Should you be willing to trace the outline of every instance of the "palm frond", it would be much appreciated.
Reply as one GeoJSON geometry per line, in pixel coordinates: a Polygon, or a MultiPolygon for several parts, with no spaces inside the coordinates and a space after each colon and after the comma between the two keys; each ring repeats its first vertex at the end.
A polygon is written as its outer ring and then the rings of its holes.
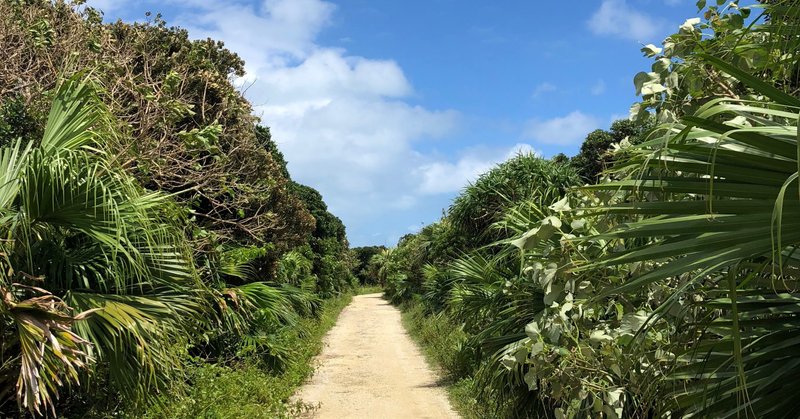
{"type": "Polygon", "coordinates": [[[74,150],[91,144],[98,134],[92,128],[97,128],[109,118],[109,114],[103,103],[98,99],[96,89],[88,79],[79,73],[62,81],[55,94],[45,127],[43,136],[40,146],[45,153],[55,153],[65,150],[74,150]]]}
{"type": "Polygon", "coordinates": [[[12,320],[16,326],[18,344],[20,356],[19,376],[16,384],[18,401],[21,407],[36,415],[43,415],[47,409],[54,415],[54,402],[59,396],[58,389],[67,384],[75,384],[79,382],[79,375],[92,361],[91,354],[91,344],[73,331],[73,323],[91,314],[91,309],[73,316],[71,310],[63,301],[44,290],[16,285],[16,290],[0,288],[3,294],[2,309],[12,320]],[[38,295],[16,302],[13,294],[30,294],[31,292],[38,295]]]}
{"type": "Polygon", "coordinates": [[[714,57],[706,57],[712,65],[736,78],[769,101],[723,98],[712,100],[679,123],[661,126],[662,136],[644,143],[624,164],[629,178],[585,188],[627,195],[631,202],[604,208],[597,207],[588,212],[604,213],[627,220],[608,232],[593,236],[590,240],[608,240],[626,249],[580,267],[576,271],[640,262],[650,267],[645,272],[601,293],[599,297],[645,290],[653,283],[679,277],[688,279],[664,305],[671,305],[689,285],[716,296],[702,305],[712,320],[695,325],[703,337],[684,354],[683,365],[674,372],[673,380],[689,380],[674,391],[677,406],[689,415],[724,417],[762,415],[795,416],[795,407],[781,402],[783,391],[797,391],[791,380],[779,379],[800,372],[794,355],[800,334],[795,319],[797,304],[792,290],[797,288],[795,250],[800,241],[796,220],[800,218],[800,198],[798,162],[800,100],[714,57]],[[748,261],[757,262],[747,276],[735,275],[738,265],[748,261]],[[720,286],[719,275],[732,278],[730,286],[720,286]]]}
{"type": "Polygon", "coordinates": [[[170,298],[169,294],[142,296],[70,292],[65,299],[66,303],[79,310],[93,310],[93,315],[74,325],[75,332],[93,344],[90,353],[99,362],[107,364],[111,381],[121,393],[131,396],[131,400],[144,400],[156,396],[158,391],[165,389],[172,378],[181,371],[179,346],[187,339],[188,319],[200,317],[201,305],[184,295],[179,298],[170,298]]]}

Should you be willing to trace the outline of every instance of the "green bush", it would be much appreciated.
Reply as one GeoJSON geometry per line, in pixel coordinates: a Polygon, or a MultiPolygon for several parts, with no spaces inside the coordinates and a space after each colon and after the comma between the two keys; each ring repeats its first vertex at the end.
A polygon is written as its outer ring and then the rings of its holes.
{"type": "Polygon", "coordinates": [[[475,349],[468,346],[468,336],[459,323],[451,319],[444,312],[429,316],[420,298],[405,303],[400,307],[403,312],[403,319],[412,337],[421,344],[429,358],[433,360],[435,365],[439,366],[447,379],[451,381],[455,381],[469,376],[477,368],[475,349]]]}
{"type": "Polygon", "coordinates": [[[0,77],[0,225],[4,238],[0,244],[0,339],[0,416],[18,414],[15,398],[24,411],[54,415],[114,401],[120,406],[142,409],[165,388],[180,387],[187,373],[205,380],[215,375],[243,381],[238,365],[250,372],[253,362],[265,372],[279,373],[296,369],[293,353],[306,336],[305,322],[317,314],[321,298],[342,295],[356,283],[343,223],[329,212],[317,191],[296,187],[267,128],[258,126],[250,104],[231,80],[244,74],[244,61],[215,40],[191,40],[186,30],[168,26],[159,15],[144,23],[103,23],[101,13],[79,1],[28,0],[0,2],[0,18],[6,54],[0,77]],[[64,85],[82,84],[78,95],[64,95],[64,85]]]}
{"type": "Polygon", "coordinates": [[[475,183],[467,187],[453,202],[449,209],[447,217],[459,237],[467,242],[463,250],[471,250],[493,242],[502,236],[489,227],[499,221],[508,208],[525,200],[532,200],[543,206],[549,205],[560,199],[568,189],[579,184],[579,179],[573,168],[567,165],[544,159],[533,154],[521,154],[497,166],[479,177],[475,183]]]}

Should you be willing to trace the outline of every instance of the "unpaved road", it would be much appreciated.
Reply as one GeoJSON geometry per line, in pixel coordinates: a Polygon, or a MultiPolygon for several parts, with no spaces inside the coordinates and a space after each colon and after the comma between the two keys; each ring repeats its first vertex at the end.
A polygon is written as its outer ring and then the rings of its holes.
{"type": "Polygon", "coordinates": [[[313,417],[323,419],[356,418],[376,418],[380,419],[397,418],[459,418],[450,408],[445,389],[437,384],[438,378],[429,367],[420,351],[406,333],[402,325],[400,312],[383,299],[380,293],[354,296],[352,303],[342,311],[337,323],[326,336],[324,349],[316,360],[319,364],[310,382],[300,389],[296,397],[306,403],[319,404],[319,408],[313,413],[313,417]]]}

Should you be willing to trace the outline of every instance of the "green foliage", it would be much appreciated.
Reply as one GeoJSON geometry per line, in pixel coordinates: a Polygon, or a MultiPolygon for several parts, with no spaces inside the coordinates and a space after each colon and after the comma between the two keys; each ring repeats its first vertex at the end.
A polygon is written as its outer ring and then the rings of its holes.
{"type": "Polygon", "coordinates": [[[424,227],[417,235],[421,241],[421,250],[424,250],[424,263],[443,264],[458,258],[467,247],[467,240],[459,229],[449,217],[445,217],[439,221],[424,227]]]}
{"type": "Polygon", "coordinates": [[[329,212],[327,207],[321,195],[318,191],[311,187],[292,182],[291,187],[294,194],[302,200],[316,221],[316,227],[312,234],[314,238],[322,239],[333,238],[340,242],[345,241],[345,229],[344,225],[339,218],[329,212]]]}
{"type": "Polygon", "coordinates": [[[282,174],[285,179],[291,179],[285,158],[282,152],[278,148],[272,137],[269,127],[264,127],[259,125],[255,127],[256,131],[256,138],[266,151],[268,151],[272,157],[273,161],[277,164],[280,169],[282,174]]]}
{"type": "Polygon", "coordinates": [[[456,385],[456,403],[477,417],[796,417],[797,368],[798,234],[794,224],[800,208],[798,64],[800,9],[795,1],[777,0],[746,8],[735,2],[697,2],[703,17],[688,20],[659,47],[647,45],[641,51],[653,60],[651,71],[637,74],[633,83],[643,100],[631,109],[634,118],[591,133],[575,158],[519,155],[489,171],[464,190],[441,220],[401,239],[396,247],[349,250],[344,226],[315,189],[293,182],[269,129],[257,125],[250,106],[229,79],[244,74],[243,61],[216,41],[190,41],[187,31],[168,27],[159,16],[149,23],[104,25],[98,11],[71,3],[32,0],[0,3],[0,19],[10,53],[0,78],[0,186],[0,415],[11,416],[26,410],[31,415],[106,416],[112,414],[152,417],[288,416],[305,409],[286,400],[311,370],[308,361],[348,297],[334,298],[360,282],[382,284],[388,299],[403,306],[413,333],[456,385]],[[81,69],[72,79],[57,78],[66,69],[81,69]],[[78,386],[94,382],[93,393],[78,386]]]}
{"type": "Polygon", "coordinates": [[[218,124],[213,124],[201,129],[195,128],[188,132],[184,131],[179,132],[178,136],[189,153],[196,155],[204,153],[218,159],[221,152],[218,143],[219,137],[222,133],[222,126],[218,124]]]}
{"type": "Polygon", "coordinates": [[[425,348],[426,356],[441,368],[444,376],[449,381],[455,382],[470,375],[476,367],[476,361],[474,355],[474,349],[468,346],[468,335],[462,330],[463,326],[452,320],[444,313],[428,316],[423,303],[415,299],[404,303],[401,307],[403,311],[403,320],[412,337],[425,348]]]}
{"type": "Polygon", "coordinates": [[[618,141],[612,133],[598,129],[588,134],[581,146],[579,154],[572,158],[572,164],[585,183],[597,183],[601,174],[605,169],[608,162],[607,154],[609,154],[612,144],[618,141]]]}
{"type": "Polygon", "coordinates": [[[261,418],[266,419],[294,417],[311,410],[311,406],[305,406],[300,403],[293,404],[285,402],[294,387],[284,379],[253,365],[243,364],[227,366],[201,363],[190,371],[187,379],[194,384],[184,395],[170,400],[167,405],[154,407],[146,415],[136,416],[158,418],[236,417],[243,415],[252,418],[261,418]]]}
{"type": "Polygon", "coordinates": [[[313,272],[313,253],[307,244],[304,249],[296,249],[283,255],[278,268],[277,277],[278,282],[288,284],[295,286],[307,286],[309,278],[315,283],[317,278],[312,278],[313,272]]]}
{"type": "Polygon", "coordinates": [[[566,154],[562,153],[559,153],[556,155],[551,159],[554,163],[565,164],[569,163],[569,158],[566,154]]]}
{"type": "Polygon", "coordinates": [[[32,141],[40,141],[42,127],[40,127],[38,122],[40,118],[31,114],[31,110],[24,102],[22,96],[11,96],[0,105],[0,147],[4,147],[10,145],[15,141],[20,138],[27,142],[32,141]]]}
{"type": "MultiPolygon", "coordinates": [[[[243,75],[244,63],[218,41],[191,41],[185,29],[169,28],[159,15],[147,23],[102,23],[101,13],[78,2],[25,1],[0,2],[0,23],[9,53],[0,74],[0,223],[0,339],[0,416],[16,416],[21,409],[37,415],[104,416],[121,409],[135,416],[169,405],[172,398],[187,403],[174,412],[191,417],[204,414],[186,397],[191,379],[203,383],[191,397],[216,394],[214,376],[231,386],[235,384],[273,407],[260,415],[286,414],[287,386],[277,392],[257,388],[288,372],[295,387],[308,372],[309,353],[304,342],[314,345],[322,298],[339,295],[354,284],[344,225],[328,211],[319,193],[310,200],[319,224],[291,183],[284,159],[266,129],[257,125],[250,106],[230,78],[243,75]],[[66,81],[56,76],[65,72],[78,74],[66,81]]],[[[221,416],[236,411],[234,404],[214,410],[221,416]]]]}
{"type": "Polygon", "coordinates": [[[358,247],[351,249],[356,263],[353,270],[361,285],[374,285],[380,282],[376,270],[370,269],[370,263],[375,255],[377,255],[386,250],[386,246],[374,246],[358,247]]]}
{"type": "MultiPolygon", "coordinates": [[[[189,220],[200,234],[191,236],[195,259],[204,259],[220,245],[228,247],[274,245],[273,251],[255,264],[254,269],[262,276],[273,276],[280,256],[295,246],[302,245],[313,228],[313,219],[300,200],[291,193],[284,163],[272,160],[273,151],[263,146],[251,107],[231,81],[231,77],[244,74],[244,62],[218,42],[211,40],[191,41],[186,30],[169,26],[158,16],[145,23],[128,24],[121,22],[103,24],[97,11],[67,2],[36,1],[22,3],[6,2],[0,5],[1,23],[10,41],[5,48],[26,54],[11,54],[0,74],[0,84],[8,87],[0,101],[7,108],[16,101],[27,105],[26,115],[13,109],[19,117],[31,119],[30,127],[41,126],[39,105],[56,83],[56,74],[77,69],[90,73],[104,88],[100,93],[101,99],[114,117],[117,136],[106,139],[104,145],[111,157],[148,189],[167,192],[190,213],[189,220]]],[[[18,126],[19,133],[30,129],[18,126]]]]}
{"type": "Polygon", "coordinates": [[[595,262],[601,266],[637,262],[646,264],[650,268],[606,293],[621,293],[644,288],[677,277],[684,278],[684,283],[661,308],[662,312],[680,303],[676,299],[684,292],[704,293],[709,300],[701,307],[722,310],[701,322],[708,335],[691,350],[683,353],[677,376],[698,378],[692,386],[676,391],[679,405],[688,413],[716,416],[738,405],[737,399],[744,396],[749,402],[739,408],[754,412],[792,412],[793,406],[775,399],[773,395],[792,385],[779,377],[794,374],[794,356],[781,352],[799,331],[786,318],[785,306],[793,304],[796,279],[794,250],[800,238],[793,233],[792,222],[800,196],[792,185],[797,181],[798,115],[800,100],[782,95],[758,78],[737,72],[736,67],[711,57],[707,59],[717,70],[733,75],[745,85],[768,99],[758,102],[729,98],[713,100],[663,131],[662,137],[642,145],[626,164],[639,166],[639,171],[616,182],[596,187],[608,190],[657,191],[662,195],[659,200],[644,203],[633,194],[630,204],[599,209],[613,214],[621,209],[634,220],[603,234],[604,238],[612,240],[637,238],[641,242],[595,262]],[[769,377],[773,384],[758,381],[760,376],[769,377]]]}
{"type": "Polygon", "coordinates": [[[769,7],[757,6],[739,6],[736,0],[731,5],[698,3],[698,7],[703,11],[703,18],[688,19],[677,32],[666,39],[661,48],[650,44],[641,50],[647,56],[653,58],[652,71],[637,73],[634,83],[643,100],[631,108],[631,117],[646,117],[648,109],[655,110],[659,122],[676,122],[681,116],[694,114],[710,97],[759,100],[759,96],[752,93],[747,86],[741,83],[731,74],[708,66],[707,56],[719,57],[739,70],[767,80],[777,89],[791,96],[797,96],[800,86],[800,74],[795,53],[800,45],[796,31],[798,10],[791,0],[775,0],[769,7]],[[750,20],[760,24],[751,25],[750,20]]]}
{"type": "Polygon", "coordinates": [[[114,388],[137,400],[165,387],[176,361],[173,346],[185,341],[189,320],[202,310],[190,290],[193,285],[193,267],[179,229],[159,214],[159,206],[169,206],[164,195],[144,192],[131,177],[107,160],[107,155],[97,149],[109,134],[107,109],[98,101],[93,85],[77,78],[65,80],[57,90],[39,146],[17,140],[12,146],[0,149],[0,215],[0,229],[5,239],[0,246],[2,273],[0,279],[3,330],[2,391],[5,399],[14,393],[8,389],[16,383],[19,406],[35,414],[53,411],[59,388],[65,383],[78,383],[83,369],[97,362],[108,363],[114,388]]]}
{"type": "MultiPolygon", "coordinates": [[[[792,226],[798,200],[798,131],[800,110],[796,66],[800,9],[795,2],[775,1],[763,9],[738,6],[737,2],[700,3],[704,19],[691,19],[665,41],[663,49],[648,44],[642,51],[654,58],[653,71],[636,75],[634,82],[643,99],[632,112],[644,119],[634,122],[615,122],[611,130],[591,133],[573,164],[587,170],[581,174],[587,184],[546,202],[534,196],[508,200],[493,223],[460,230],[468,242],[491,234],[495,242],[462,247],[462,257],[424,265],[422,289],[414,287],[421,260],[427,261],[418,236],[406,237],[380,263],[388,282],[385,292],[396,301],[422,301],[409,309],[417,327],[447,319],[465,342],[477,349],[477,364],[459,390],[475,397],[484,417],[792,417],[798,413],[790,395],[797,390],[791,378],[797,375],[796,354],[797,246],[800,240],[792,226]],[[763,11],[768,18],[745,26],[750,14],[763,11]]],[[[455,356],[459,351],[439,347],[451,337],[432,334],[422,342],[434,352],[455,356]]],[[[487,204],[468,189],[455,203],[487,204]]],[[[452,359],[443,354],[435,358],[445,366],[452,359]]],[[[451,210],[450,219],[463,215],[451,210]]]]}
{"type": "Polygon", "coordinates": [[[455,199],[448,212],[448,218],[460,237],[470,240],[468,248],[476,248],[497,240],[497,235],[491,233],[489,227],[500,219],[505,210],[514,203],[527,199],[532,199],[546,205],[563,196],[567,189],[578,184],[578,179],[573,169],[568,166],[543,159],[532,154],[520,154],[480,176],[474,185],[470,185],[455,199]]]}
{"type": "Polygon", "coordinates": [[[291,188],[293,192],[306,206],[316,221],[316,227],[310,237],[309,243],[314,253],[313,264],[313,272],[317,279],[317,288],[320,294],[326,297],[335,295],[349,288],[356,283],[357,279],[354,275],[356,262],[352,258],[346,236],[345,226],[339,218],[329,212],[321,194],[314,188],[291,181],[291,188]]]}
{"type": "Polygon", "coordinates": [[[303,319],[299,328],[284,331],[281,342],[284,347],[289,348],[292,361],[283,371],[276,373],[265,365],[252,362],[227,366],[198,362],[188,368],[187,385],[177,394],[164,396],[162,402],[151,406],[146,412],[134,411],[128,413],[138,417],[156,418],[237,417],[245,414],[251,418],[290,418],[302,413],[312,411],[313,407],[289,400],[293,394],[313,372],[311,360],[322,348],[322,338],[334,324],[340,312],[352,300],[348,294],[325,302],[321,309],[319,319],[303,319]]]}
{"type": "Polygon", "coordinates": [[[571,159],[570,163],[584,182],[594,184],[599,182],[604,171],[613,165],[615,151],[614,146],[621,147],[638,144],[644,141],[648,132],[654,128],[654,121],[651,117],[641,121],[619,120],[613,122],[609,131],[596,130],[588,134],[581,146],[580,152],[571,159]]]}

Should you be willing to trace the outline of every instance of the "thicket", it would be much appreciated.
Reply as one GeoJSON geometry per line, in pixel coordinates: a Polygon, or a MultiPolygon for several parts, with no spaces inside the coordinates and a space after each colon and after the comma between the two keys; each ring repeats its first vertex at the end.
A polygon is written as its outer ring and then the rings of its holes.
{"type": "Polygon", "coordinates": [[[631,122],[616,122],[609,131],[591,132],[577,157],[556,156],[551,162],[525,155],[499,166],[465,189],[441,221],[403,239],[375,262],[386,280],[386,296],[410,309],[420,339],[427,344],[463,396],[464,384],[477,401],[469,414],[494,417],[797,417],[798,335],[798,230],[794,225],[800,205],[798,162],[800,107],[800,4],[778,0],[749,6],[732,2],[697,3],[701,16],[688,20],[660,46],[646,45],[641,51],[653,60],[652,69],[635,75],[634,84],[642,100],[631,108],[631,122]],[[525,159],[521,173],[508,169],[525,159]],[[548,173],[572,174],[553,180],[548,173]]]}
{"type": "Polygon", "coordinates": [[[388,250],[384,245],[372,246],[357,247],[352,249],[354,257],[356,263],[353,270],[361,285],[379,285],[379,279],[377,269],[378,260],[381,254],[388,250]]]}
{"type": "Polygon", "coordinates": [[[185,30],[168,26],[158,15],[145,23],[103,23],[99,12],[76,1],[25,0],[0,2],[0,43],[3,59],[0,69],[0,334],[0,416],[15,416],[25,411],[33,415],[97,416],[167,412],[208,374],[231,378],[244,363],[267,377],[297,370],[298,344],[317,326],[323,299],[342,295],[356,282],[343,223],[329,212],[319,192],[293,181],[268,129],[252,116],[252,109],[232,81],[243,74],[243,61],[215,40],[190,40],[185,30]]]}

